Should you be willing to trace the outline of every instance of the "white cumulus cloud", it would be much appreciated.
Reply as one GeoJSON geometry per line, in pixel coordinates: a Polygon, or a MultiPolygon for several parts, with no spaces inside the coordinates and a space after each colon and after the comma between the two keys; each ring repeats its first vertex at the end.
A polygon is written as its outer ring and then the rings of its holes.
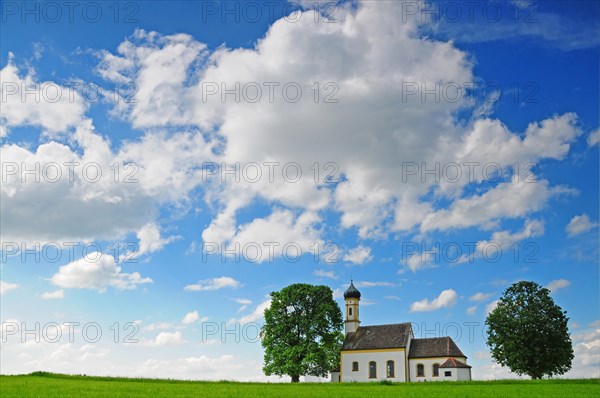
{"type": "Polygon", "coordinates": [[[486,293],[478,292],[469,297],[470,302],[471,301],[476,301],[474,302],[484,301],[490,298],[493,295],[490,293],[486,293]]]}
{"type": "Polygon", "coordinates": [[[25,125],[32,125],[41,127],[43,131],[51,133],[63,132],[80,124],[87,107],[84,98],[75,90],[76,86],[66,87],[51,81],[37,81],[34,74],[30,71],[26,74],[22,73],[14,63],[14,55],[10,52],[7,65],[0,70],[0,79],[2,83],[0,91],[2,98],[2,117],[0,125],[0,137],[8,135],[10,128],[25,125]]]}
{"type": "Polygon", "coordinates": [[[155,252],[160,250],[167,244],[178,238],[173,236],[166,238],[162,238],[160,230],[156,223],[150,223],[145,225],[138,231],[137,236],[139,240],[139,246],[137,254],[138,255],[155,252]]]}
{"type": "Polygon", "coordinates": [[[213,279],[202,280],[195,284],[188,285],[184,287],[184,290],[193,291],[212,291],[221,289],[226,288],[238,288],[241,284],[240,282],[231,277],[221,276],[222,277],[211,278],[213,279]]]}
{"type": "Polygon", "coordinates": [[[133,289],[142,284],[153,283],[152,279],[146,277],[142,277],[139,272],[128,273],[124,273],[118,265],[112,255],[98,252],[94,252],[85,257],[60,267],[58,271],[49,279],[53,284],[62,288],[94,289],[103,292],[109,287],[114,287],[121,290],[126,289],[133,289]]]}
{"type": "Polygon", "coordinates": [[[457,293],[452,289],[448,289],[443,291],[434,299],[430,301],[427,297],[419,301],[412,303],[410,308],[411,312],[421,312],[438,310],[438,309],[451,307],[455,305],[458,297],[457,293]]]}
{"type": "Polygon", "coordinates": [[[549,289],[553,293],[559,290],[567,287],[571,285],[571,281],[564,279],[556,279],[558,280],[553,280],[547,284],[546,288],[549,289]]]}
{"type": "Polygon", "coordinates": [[[181,322],[186,325],[192,324],[196,322],[200,319],[198,312],[199,311],[194,311],[187,313],[184,317],[181,322]]]}
{"type": "Polygon", "coordinates": [[[592,222],[587,214],[583,214],[581,215],[577,215],[572,218],[569,223],[566,227],[566,231],[569,237],[580,235],[598,226],[598,222],[592,222]]]}
{"type": "Polygon", "coordinates": [[[229,323],[239,322],[241,324],[245,324],[259,321],[259,320],[263,319],[265,310],[270,307],[271,302],[270,298],[258,304],[253,312],[242,317],[238,319],[230,319],[229,323]]]}
{"type": "Polygon", "coordinates": [[[333,271],[327,271],[320,269],[313,271],[313,275],[317,276],[317,277],[333,279],[335,280],[339,278],[338,277],[333,271]]]}
{"type": "Polygon", "coordinates": [[[142,342],[145,345],[154,347],[174,345],[182,345],[185,341],[180,331],[173,332],[161,332],[152,340],[142,342]]]}
{"type": "Polygon", "coordinates": [[[371,252],[371,248],[363,246],[359,246],[352,249],[348,250],[348,252],[344,255],[343,260],[351,263],[357,265],[362,265],[368,262],[372,259],[371,252]]]}
{"type": "Polygon", "coordinates": [[[589,134],[587,141],[589,146],[591,147],[600,143],[600,127],[589,134]]]}
{"type": "Polygon", "coordinates": [[[44,292],[41,296],[42,299],[60,299],[64,298],[64,291],[63,289],[59,289],[51,292],[44,292]]]}
{"type": "Polygon", "coordinates": [[[18,288],[20,286],[17,284],[11,283],[1,280],[0,281],[0,294],[5,294],[10,291],[18,288]]]}

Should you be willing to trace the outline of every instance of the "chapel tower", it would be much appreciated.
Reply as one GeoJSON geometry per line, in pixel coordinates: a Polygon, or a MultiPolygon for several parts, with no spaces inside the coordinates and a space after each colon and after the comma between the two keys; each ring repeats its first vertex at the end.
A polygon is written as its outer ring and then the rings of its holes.
{"type": "Polygon", "coordinates": [[[352,279],[349,287],[344,293],[344,297],[346,305],[346,311],[345,330],[346,334],[353,332],[356,332],[360,324],[359,315],[359,303],[361,294],[356,288],[353,284],[352,279]]]}

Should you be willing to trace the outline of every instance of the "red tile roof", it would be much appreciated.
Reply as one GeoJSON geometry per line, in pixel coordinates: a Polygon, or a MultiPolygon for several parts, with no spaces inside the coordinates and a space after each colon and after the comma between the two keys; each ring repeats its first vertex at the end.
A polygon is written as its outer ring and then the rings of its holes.
{"type": "Polygon", "coordinates": [[[471,366],[464,363],[454,358],[448,358],[443,364],[438,367],[441,368],[471,368],[471,366]]]}

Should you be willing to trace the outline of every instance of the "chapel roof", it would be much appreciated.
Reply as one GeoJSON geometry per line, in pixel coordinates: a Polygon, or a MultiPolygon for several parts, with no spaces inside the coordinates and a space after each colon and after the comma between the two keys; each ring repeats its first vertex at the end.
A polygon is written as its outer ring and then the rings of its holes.
{"type": "Polygon", "coordinates": [[[457,360],[454,358],[448,358],[444,363],[439,366],[439,368],[471,368],[471,366],[461,361],[457,360]]]}
{"type": "Polygon", "coordinates": [[[412,328],[410,323],[401,323],[397,324],[392,324],[369,326],[360,326],[355,332],[351,332],[346,334],[342,350],[356,350],[375,349],[398,348],[406,348],[410,335],[412,338],[412,328]]]}
{"type": "Polygon", "coordinates": [[[442,357],[450,356],[457,357],[466,357],[450,337],[437,337],[433,338],[412,339],[410,345],[409,358],[442,357]]]}

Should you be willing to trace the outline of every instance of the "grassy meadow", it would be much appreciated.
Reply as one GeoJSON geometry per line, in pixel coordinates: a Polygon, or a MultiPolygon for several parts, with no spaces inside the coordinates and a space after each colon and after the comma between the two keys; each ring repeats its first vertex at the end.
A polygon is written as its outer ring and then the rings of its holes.
{"type": "Polygon", "coordinates": [[[190,381],[73,376],[37,372],[30,375],[0,376],[0,394],[3,398],[14,397],[208,397],[271,397],[275,398],[288,397],[334,397],[355,398],[374,397],[405,397],[409,398],[422,397],[458,397],[462,398],[475,397],[528,397],[558,397],[571,398],[600,396],[600,379],[546,380],[533,381],[527,380],[418,383],[387,384],[375,383],[346,383],[340,384],[318,383],[283,384],[275,383],[258,383],[190,381]]]}

